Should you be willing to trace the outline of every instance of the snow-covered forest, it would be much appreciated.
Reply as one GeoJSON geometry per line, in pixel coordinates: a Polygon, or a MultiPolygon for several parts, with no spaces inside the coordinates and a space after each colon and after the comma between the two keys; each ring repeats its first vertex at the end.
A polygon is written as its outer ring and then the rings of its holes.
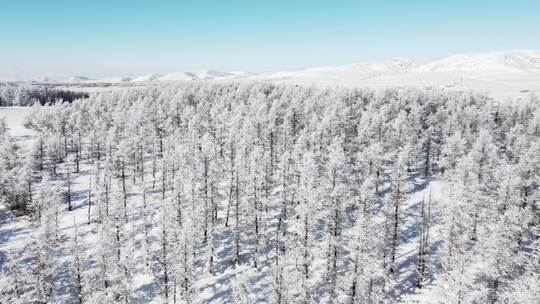
{"type": "Polygon", "coordinates": [[[38,103],[44,105],[48,103],[53,103],[58,100],[62,100],[66,102],[71,102],[76,99],[88,98],[88,94],[83,92],[75,92],[67,90],[36,86],[26,86],[22,85],[20,86],[14,86],[0,87],[0,106],[26,106],[38,103]]]}
{"type": "Polygon", "coordinates": [[[377,90],[302,87],[264,83],[216,83],[192,82],[94,92],[73,102],[31,106],[24,124],[37,135],[23,140],[12,139],[5,121],[0,122],[0,303],[460,303],[540,303],[540,101],[535,97],[517,102],[501,102],[479,94],[438,90],[400,89],[377,90]]]}

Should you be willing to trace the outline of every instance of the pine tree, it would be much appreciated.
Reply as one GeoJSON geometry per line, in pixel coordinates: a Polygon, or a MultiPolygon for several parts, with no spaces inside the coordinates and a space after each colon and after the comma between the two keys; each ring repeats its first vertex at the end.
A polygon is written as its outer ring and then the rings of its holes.
{"type": "Polygon", "coordinates": [[[406,148],[401,148],[396,152],[390,188],[390,192],[386,199],[386,229],[388,244],[388,269],[392,274],[396,269],[395,261],[397,254],[396,255],[400,240],[400,220],[401,206],[404,201],[409,190],[409,183],[407,182],[406,163],[409,152],[406,148]]]}
{"type": "Polygon", "coordinates": [[[426,272],[427,262],[427,257],[429,252],[430,242],[430,235],[431,207],[432,204],[431,199],[431,190],[429,193],[426,203],[425,193],[422,201],[421,212],[421,219],[419,235],[418,255],[417,276],[417,281],[416,285],[420,290],[424,285],[426,272]]]}
{"type": "Polygon", "coordinates": [[[341,257],[341,248],[343,224],[343,210],[347,197],[347,190],[344,179],[345,169],[345,157],[341,143],[335,139],[329,148],[328,173],[328,206],[329,210],[328,219],[328,243],[327,266],[328,286],[330,295],[330,299],[334,300],[337,296],[338,278],[338,268],[341,257]]]}
{"type": "MultiPolygon", "coordinates": [[[[30,296],[32,300],[37,303],[47,303],[52,300],[54,285],[54,280],[55,266],[54,245],[55,243],[53,221],[54,223],[54,215],[51,209],[45,209],[41,217],[41,220],[31,244],[31,254],[33,259],[34,259],[31,271],[33,289],[30,296]]],[[[50,199],[47,203],[56,204],[59,202],[50,199]]]]}
{"type": "Polygon", "coordinates": [[[83,280],[82,276],[83,270],[83,261],[81,255],[81,248],[78,233],[78,228],[74,218],[74,229],[71,246],[72,254],[71,254],[73,259],[72,263],[72,267],[73,283],[75,297],[77,303],[83,303],[84,298],[83,293],[83,280]]]}

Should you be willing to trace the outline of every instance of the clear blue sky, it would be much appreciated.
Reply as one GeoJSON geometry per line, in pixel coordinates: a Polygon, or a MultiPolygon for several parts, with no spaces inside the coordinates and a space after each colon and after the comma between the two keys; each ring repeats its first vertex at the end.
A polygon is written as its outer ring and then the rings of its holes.
{"type": "Polygon", "coordinates": [[[201,69],[260,71],[301,68],[311,66],[343,64],[394,57],[440,57],[458,53],[521,48],[540,49],[540,0],[478,0],[428,1],[414,0],[390,1],[246,0],[200,1],[129,0],[0,0],[0,79],[38,77],[46,75],[54,77],[77,75],[95,76],[136,75],[146,73],[201,69]]]}

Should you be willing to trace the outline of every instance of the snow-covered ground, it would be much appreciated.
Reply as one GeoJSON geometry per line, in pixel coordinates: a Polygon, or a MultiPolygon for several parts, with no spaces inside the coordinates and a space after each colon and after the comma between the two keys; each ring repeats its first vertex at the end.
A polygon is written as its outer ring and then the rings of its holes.
{"type": "MultiPolygon", "coordinates": [[[[0,118],[4,118],[6,120],[9,130],[9,134],[13,141],[24,141],[32,139],[36,134],[33,130],[29,129],[24,126],[24,120],[30,108],[28,107],[0,107],[0,118]]],[[[25,144],[21,142],[22,146],[25,144]]]]}

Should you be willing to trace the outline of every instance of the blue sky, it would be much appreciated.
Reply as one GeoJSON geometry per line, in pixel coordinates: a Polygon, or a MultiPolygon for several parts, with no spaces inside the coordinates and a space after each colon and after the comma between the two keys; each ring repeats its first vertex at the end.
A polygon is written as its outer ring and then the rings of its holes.
{"type": "Polygon", "coordinates": [[[536,0],[402,1],[340,1],[296,0],[194,1],[90,0],[86,1],[70,0],[0,0],[0,79],[21,79],[45,76],[57,77],[80,75],[96,77],[203,69],[258,71],[267,71],[349,63],[397,57],[434,58],[460,53],[523,48],[540,50],[540,1],[536,0]]]}

